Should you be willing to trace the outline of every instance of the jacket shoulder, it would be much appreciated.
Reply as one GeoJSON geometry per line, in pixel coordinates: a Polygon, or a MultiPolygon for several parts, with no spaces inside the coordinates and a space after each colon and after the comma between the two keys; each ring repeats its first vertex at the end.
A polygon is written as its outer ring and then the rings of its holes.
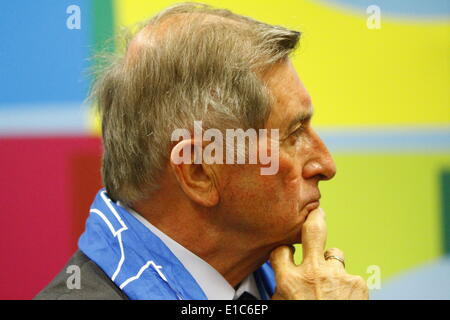
{"type": "Polygon", "coordinates": [[[71,258],[64,268],[58,274],[34,299],[37,300],[128,300],[128,298],[100,268],[82,252],[79,249],[71,258]],[[67,283],[72,274],[66,272],[70,266],[75,266],[79,267],[80,275],[80,284],[79,289],[75,288],[70,289],[67,283]]]}

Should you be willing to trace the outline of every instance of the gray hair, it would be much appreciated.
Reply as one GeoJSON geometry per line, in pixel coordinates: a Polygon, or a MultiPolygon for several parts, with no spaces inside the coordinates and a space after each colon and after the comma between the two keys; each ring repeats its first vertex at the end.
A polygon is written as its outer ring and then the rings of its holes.
{"type": "Polygon", "coordinates": [[[171,134],[177,128],[193,129],[194,120],[203,120],[203,128],[215,128],[222,130],[229,128],[264,128],[270,112],[271,94],[260,77],[270,66],[286,58],[296,47],[301,33],[281,27],[270,25],[224,10],[197,3],[185,3],[169,7],[140,26],[134,34],[129,37],[124,51],[99,73],[92,88],[91,97],[98,107],[102,118],[102,133],[104,150],[102,168],[103,182],[111,198],[130,204],[148,197],[159,185],[158,181],[170,158],[171,134]]]}

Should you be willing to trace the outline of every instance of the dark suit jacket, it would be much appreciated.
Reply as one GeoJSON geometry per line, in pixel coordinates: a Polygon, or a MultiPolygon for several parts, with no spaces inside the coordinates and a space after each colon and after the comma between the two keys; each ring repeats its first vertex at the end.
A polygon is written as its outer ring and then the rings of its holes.
{"type": "Polygon", "coordinates": [[[78,249],[60,273],[51,281],[49,285],[40,292],[34,299],[37,300],[128,300],[128,298],[97,265],[78,249]],[[70,273],[66,273],[67,267],[74,264],[80,268],[81,289],[69,289],[67,285],[67,280],[71,275],[70,273]]]}

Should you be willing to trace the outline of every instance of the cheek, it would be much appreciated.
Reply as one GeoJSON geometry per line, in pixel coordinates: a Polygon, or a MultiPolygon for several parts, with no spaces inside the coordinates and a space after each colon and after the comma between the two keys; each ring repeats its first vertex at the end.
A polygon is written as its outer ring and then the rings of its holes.
{"type": "Polygon", "coordinates": [[[272,176],[264,176],[260,175],[259,167],[253,166],[246,166],[246,169],[230,170],[229,174],[227,177],[227,184],[223,188],[230,197],[229,199],[232,202],[241,206],[260,206],[266,204],[272,199],[276,199],[278,195],[275,191],[278,189],[276,175],[272,176]]]}
{"type": "Polygon", "coordinates": [[[289,197],[298,197],[300,191],[300,187],[302,180],[302,169],[300,161],[295,161],[289,156],[280,156],[279,167],[279,175],[278,173],[280,184],[281,182],[281,187],[289,197]]]}
{"type": "Polygon", "coordinates": [[[300,209],[300,188],[302,180],[301,167],[300,161],[294,161],[292,156],[280,153],[279,162],[279,169],[277,175],[261,175],[260,170],[258,166],[246,166],[238,170],[231,169],[227,174],[228,182],[224,187],[227,198],[227,202],[230,206],[237,205],[244,211],[250,212],[257,209],[266,212],[277,212],[276,216],[289,216],[300,209]]]}

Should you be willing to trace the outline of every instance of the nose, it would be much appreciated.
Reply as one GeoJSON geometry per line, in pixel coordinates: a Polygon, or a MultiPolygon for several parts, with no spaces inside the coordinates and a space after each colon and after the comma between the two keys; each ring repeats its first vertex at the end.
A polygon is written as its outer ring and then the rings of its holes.
{"type": "Polygon", "coordinates": [[[305,179],[316,178],[319,180],[330,180],[335,176],[336,172],[336,166],[334,161],[328,149],[325,144],[315,131],[311,130],[311,154],[310,158],[306,163],[303,169],[303,175],[305,179]]]}

